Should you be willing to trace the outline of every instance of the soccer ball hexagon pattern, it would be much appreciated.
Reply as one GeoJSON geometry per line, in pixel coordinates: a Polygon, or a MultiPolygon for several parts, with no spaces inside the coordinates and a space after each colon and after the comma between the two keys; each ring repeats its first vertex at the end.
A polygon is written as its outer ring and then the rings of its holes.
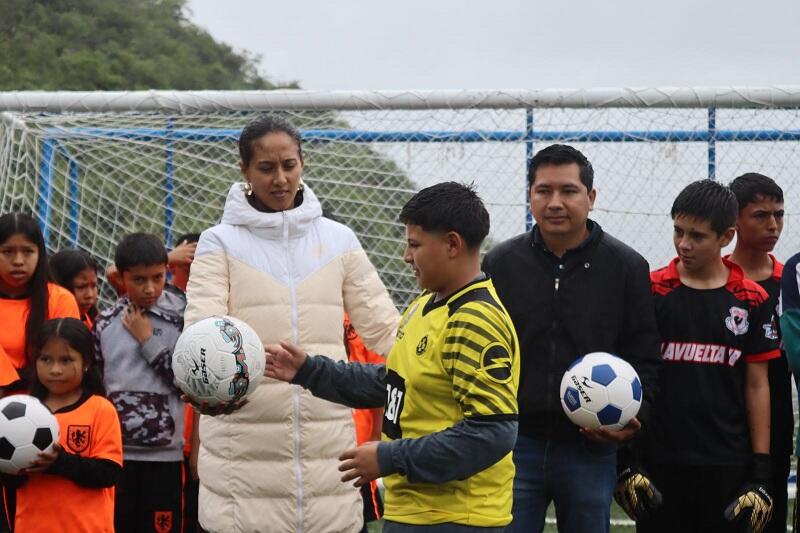
{"type": "Polygon", "coordinates": [[[0,400],[0,472],[11,474],[16,474],[22,469],[29,468],[32,462],[36,460],[41,452],[51,452],[60,435],[58,421],[48,408],[35,397],[26,395],[11,395],[0,400]]]}
{"type": "Polygon", "coordinates": [[[198,321],[186,328],[179,337],[172,355],[172,366],[176,383],[181,390],[195,402],[199,404],[206,403],[211,407],[228,402],[241,400],[253,391],[262,379],[266,362],[263,345],[257,333],[246,323],[236,318],[228,316],[211,316],[198,321]]]}
{"type": "Polygon", "coordinates": [[[565,413],[573,423],[582,427],[620,430],[638,413],[642,398],[642,388],[638,375],[630,364],[617,356],[602,352],[596,352],[585,355],[573,362],[563,376],[560,389],[561,403],[565,413]]]}

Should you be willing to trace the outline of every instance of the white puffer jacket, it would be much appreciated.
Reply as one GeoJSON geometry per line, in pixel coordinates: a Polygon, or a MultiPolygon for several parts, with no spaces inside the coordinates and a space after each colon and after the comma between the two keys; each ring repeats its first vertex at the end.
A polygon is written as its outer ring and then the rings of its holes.
{"type": "MultiPolygon", "coordinates": [[[[278,213],[262,213],[249,205],[239,184],[233,185],[228,194],[221,223],[201,233],[187,290],[186,325],[213,314],[228,314],[244,320],[256,330],[265,344],[288,339],[312,353],[321,353],[337,359],[346,360],[343,342],[343,317],[345,309],[367,345],[379,353],[389,353],[400,316],[352,230],[324,217],[317,196],[306,186],[301,206],[278,213]]],[[[355,443],[352,413],[348,408],[315,398],[302,388],[266,378],[249,397],[249,403],[231,415],[201,417],[199,465],[200,485],[199,518],[203,527],[212,533],[257,532],[353,533],[359,531],[363,519],[360,493],[349,483],[341,483],[337,457],[355,443]]]]}

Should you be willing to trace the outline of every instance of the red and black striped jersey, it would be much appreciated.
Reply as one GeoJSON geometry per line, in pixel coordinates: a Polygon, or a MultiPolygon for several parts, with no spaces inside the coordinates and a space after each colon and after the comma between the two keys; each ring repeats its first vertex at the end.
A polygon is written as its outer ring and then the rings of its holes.
{"type": "Polygon", "coordinates": [[[693,289],[681,283],[677,257],[667,266],[651,274],[651,288],[655,303],[657,323],[662,342],[661,353],[663,362],[660,378],[660,394],[655,403],[655,413],[652,426],[649,453],[656,462],[671,464],[699,464],[710,465],[741,464],[749,459],[751,451],[744,396],[745,364],[779,358],[779,342],[773,327],[773,311],[766,291],[755,282],[746,279],[740,267],[723,259],[730,272],[726,285],[715,289],[693,289]]]}

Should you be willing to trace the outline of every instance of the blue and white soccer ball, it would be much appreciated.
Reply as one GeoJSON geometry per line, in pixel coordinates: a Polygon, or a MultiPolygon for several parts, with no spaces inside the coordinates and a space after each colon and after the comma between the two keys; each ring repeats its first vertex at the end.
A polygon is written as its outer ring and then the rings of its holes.
{"type": "Polygon", "coordinates": [[[241,401],[254,390],[263,377],[266,361],[263,345],[257,333],[247,324],[241,320],[228,316],[211,316],[198,321],[184,329],[177,342],[172,357],[172,367],[176,383],[181,390],[197,404],[207,403],[210,407],[233,401],[241,401]]]}
{"type": "Polygon", "coordinates": [[[629,363],[619,357],[603,352],[595,352],[586,355],[573,362],[565,373],[561,381],[560,394],[563,409],[572,422],[581,427],[593,428],[605,428],[617,431],[623,428],[638,413],[642,398],[642,387],[637,373],[629,363]]]}
{"type": "Polygon", "coordinates": [[[36,398],[28,395],[11,395],[0,400],[0,472],[11,474],[16,474],[22,469],[29,468],[42,452],[51,452],[59,439],[59,425],[56,418],[47,407],[36,398]]]}

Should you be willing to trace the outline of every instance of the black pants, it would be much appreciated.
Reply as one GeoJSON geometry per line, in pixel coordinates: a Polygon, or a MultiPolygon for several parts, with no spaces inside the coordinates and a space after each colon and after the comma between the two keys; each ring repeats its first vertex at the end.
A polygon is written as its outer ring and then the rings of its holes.
{"type": "Polygon", "coordinates": [[[180,533],[182,530],[183,462],[169,462],[124,461],[122,473],[116,488],[115,507],[115,529],[117,533],[180,533]]]}
{"type": "Polygon", "coordinates": [[[637,533],[729,533],[739,530],[723,518],[724,510],[731,502],[746,481],[747,467],[743,466],[653,465],[647,468],[653,481],[663,495],[663,505],[647,520],[637,524],[637,533]]]}
{"type": "Polygon", "coordinates": [[[788,509],[788,498],[787,483],[790,471],[791,459],[789,455],[779,457],[773,454],[772,457],[772,465],[773,473],[770,494],[773,499],[773,510],[772,517],[763,533],[786,533],[786,529],[788,509]]]}
{"type": "Polygon", "coordinates": [[[198,507],[199,481],[192,479],[188,455],[184,459],[184,514],[184,533],[198,533],[198,507]]]}

